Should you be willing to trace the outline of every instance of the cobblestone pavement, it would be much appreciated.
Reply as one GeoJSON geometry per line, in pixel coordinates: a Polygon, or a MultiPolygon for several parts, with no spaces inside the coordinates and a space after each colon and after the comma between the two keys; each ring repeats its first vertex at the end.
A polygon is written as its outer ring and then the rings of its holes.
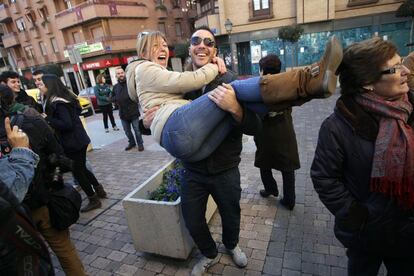
{"type": "MultiPolygon", "coordinates": [[[[235,268],[231,259],[225,252],[221,240],[221,227],[220,216],[216,213],[209,225],[215,239],[219,244],[220,262],[208,270],[211,275],[346,275],[346,262],[345,251],[333,235],[333,218],[319,200],[310,179],[309,170],[314,154],[320,124],[332,111],[337,95],[325,100],[314,100],[299,108],[295,108],[293,114],[298,143],[300,151],[301,169],[296,172],[296,184],[297,204],[294,210],[290,212],[279,206],[278,199],[271,197],[263,200],[257,192],[262,188],[258,169],[253,166],[255,147],[251,137],[244,137],[244,147],[240,167],[242,188],[240,245],[249,257],[249,264],[245,269],[235,268]]],[[[120,200],[172,158],[152,141],[151,137],[145,137],[145,152],[139,152],[135,150],[127,152],[123,150],[127,143],[125,138],[87,154],[96,175],[108,191],[109,199],[105,200],[102,209],[82,215],[79,223],[71,227],[71,235],[87,271],[91,275],[189,275],[192,267],[199,257],[198,250],[194,250],[190,258],[185,262],[138,252],[134,248],[120,200]]],[[[53,257],[58,275],[62,275],[57,259],[53,257]]],[[[280,186],[282,179],[279,172],[273,171],[280,186]]]]}

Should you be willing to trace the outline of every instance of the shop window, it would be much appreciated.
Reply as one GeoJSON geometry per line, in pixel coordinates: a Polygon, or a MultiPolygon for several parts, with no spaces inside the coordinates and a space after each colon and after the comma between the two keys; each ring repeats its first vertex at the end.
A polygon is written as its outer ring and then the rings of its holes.
{"type": "Polygon", "coordinates": [[[101,26],[97,27],[91,28],[91,32],[93,39],[98,40],[96,39],[100,38],[104,37],[104,33],[102,27],[101,26]]]}
{"type": "Polygon", "coordinates": [[[52,47],[54,53],[58,53],[59,51],[57,42],[55,38],[54,37],[50,39],[52,47]]]}
{"type": "Polygon", "coordinates": [[[39,45],[41,52],[42,55],[45,56],[47,55],[47,51],[46,44],[43,42],[39,42],[39,45]]]}
{"type": "Polygon", "coordinates": [[[41,7],[43,8],[38,9],[38,13],[40,17],[40,19],[41,17],[43,21],[47,21],[49,19],[49,15],[48,10],[46,6],[41,7]]]}
{"type": "Polygon", "coordinates": [[[35,58],[34,51],[33,47],[31,46],[27,46],[23,48],[25,49],[24,50],[26,54],[27,59],[31,59],[30,60],[35,58]]]}
{"type": "Polygon", "coordinates": [[[65,0],[65,3],[67,7],[67,9],[71,9],[72,8],[72,4],[70,0],[65,0]]]}
{"type": "Polygon", "coordinates": [[[166,26],[164,22],[159,22],[158,25],[158,30],[164,34],[167,35],[166,32],[166,26]]]}
{"type": "Polygon", "coordinates": [[[77,31],[73,32],[72,33],[72,37],[75,45],[76,44],[81,42],[81,37],[79,32],[77,31]]]}
{"type": "Polygon", "coordinates": [[[16,19],[16,21],[15,21],[18,31],[21,32],[25,31],[27,29],[26,26],[25,22],[23,17],[16,19]]]}
{"type": "Polygon", "coordinates": [[[181,37],[182,35],[181,23],[180,22],[176,22],[175,25],[175,29],[176,35],[177,37],[181,37]]]}
{"type": "Polygon", "coordinates": [[[348,0],[348,5],[346,6],[350,7],[354,6],[370,4],[378,2],[378,0],[348,0]]]}

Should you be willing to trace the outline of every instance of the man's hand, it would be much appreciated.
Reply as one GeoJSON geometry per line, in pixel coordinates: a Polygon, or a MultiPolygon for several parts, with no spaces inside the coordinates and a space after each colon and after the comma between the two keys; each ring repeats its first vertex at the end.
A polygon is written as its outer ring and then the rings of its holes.
{"type": "Polygon", "coordinates": [[[27,135],[20,129],[16,126],[14,126],[12,130],[10,120],[7,116],[5,119],[5,128],[7,137],[10,144],[12,148],[19,147],[24,147],[28,148],[29,146],[29,140],[27,135]]]}
{"type": "Polygon", "coordinates": [[[213,57],[212,62],[213,63],[217,65],[218,66],[218,70],[220,74],[224,74],[228,71],[227,70],[224,60],[219,57],[213,57]]]}
{"type": "Polygon", "coordinates": [[[229,112],[238,123],[242,122],[243,114],[243,110],[236,97],[235,92],[231,85],[222,83],[224,85],[219,86],[208,94],[208,97],[219,107],[225,111],[229,112]]]}
{"type": "Polygon", "coordinates": [[[149,109],[144,110],[143,119],[143,123],[145,127],[145,128],[149,129],[151,125],[156,113],[160,107],[159,106],[155,106],[149,109]]]}

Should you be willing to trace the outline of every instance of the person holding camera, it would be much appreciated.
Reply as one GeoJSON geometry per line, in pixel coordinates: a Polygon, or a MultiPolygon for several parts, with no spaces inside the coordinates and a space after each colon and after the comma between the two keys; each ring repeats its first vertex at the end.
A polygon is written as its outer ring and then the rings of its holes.
{"type": "Polygon", "coordinates": [[[8,86],[0,85],[1,121],[6,117],[10,117],[11,122],[23,131],[30,141],[30,147],[39,157],[39,162],[36,168],[35,173],[23,202],[27,206],[31,213],[34,223],[38,230],[48,243],[58,258],[66,275],[85,275],[84,268],[74,245],[70,239],[69,229],[57,230],[51,223],[48,204],[50,199],[50,192],[53,188],[53,181],[56,165],[50,160],[50,156],[56,156],[62,160],[64,155],[62,147],[56,139],[54,133],[42,116],[35,110],[19,103],[15,102],[12,90],[8,86]]]}

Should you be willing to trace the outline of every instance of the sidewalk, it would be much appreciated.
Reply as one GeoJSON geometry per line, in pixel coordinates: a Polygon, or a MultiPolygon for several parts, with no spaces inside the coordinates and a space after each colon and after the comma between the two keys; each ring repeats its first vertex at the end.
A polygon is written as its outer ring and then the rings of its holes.
{"type": "MultiPolygon", "coordinates": [[[[212,275],[346,275],[346,262],[345,251],[333,235],[333,218],[319,200],[311,182],[309,170],[314,154],[320,124],[333,110],[334,103],[338,94],[327,100],[316,100],[294,109],[293,116],[300,151],[301,169],[296,172],[296,184],[297,204],[293,212],[285,210],[274,197],[263,199],[258,192],[262,187],[258,169],[253,166],[255,146],[252,137],[243,137],[244,147],[240,167],[242,188],[240,245],[249,257],[249,265],[244,269],[235,268],[229,255],[225,255],[221,241],[221,229],[220,216],[216,213],[210,224],[214,239],[218,242],[221,256],[220,262],[208,271],[212,275]]],[[[135,251],[124,214],[121,202],[122,198],[159,169],[172,158],[152,141],[152,137],[145,137],[145,152],[133,150],[125,153],[126,139],[120,136],[113,142],[87,154],[98,179],[105,187],[110,197],[104,201],[103,209],[81,215],[80,222],[71,227],[71,234],[88,273],[93,275],[188,275],[199,256],[196,249],[188,260],[182,261],[155,256],[135,251]]],[[[88,130],[99,136],[105,133],[97,127],[88,130]]],[[[280,173],[274,172],[279,185],[283,182],[280,173]]],[[[59,268],[57,259],[53,257],[59,275],[63,275],[59,268]]]]}

